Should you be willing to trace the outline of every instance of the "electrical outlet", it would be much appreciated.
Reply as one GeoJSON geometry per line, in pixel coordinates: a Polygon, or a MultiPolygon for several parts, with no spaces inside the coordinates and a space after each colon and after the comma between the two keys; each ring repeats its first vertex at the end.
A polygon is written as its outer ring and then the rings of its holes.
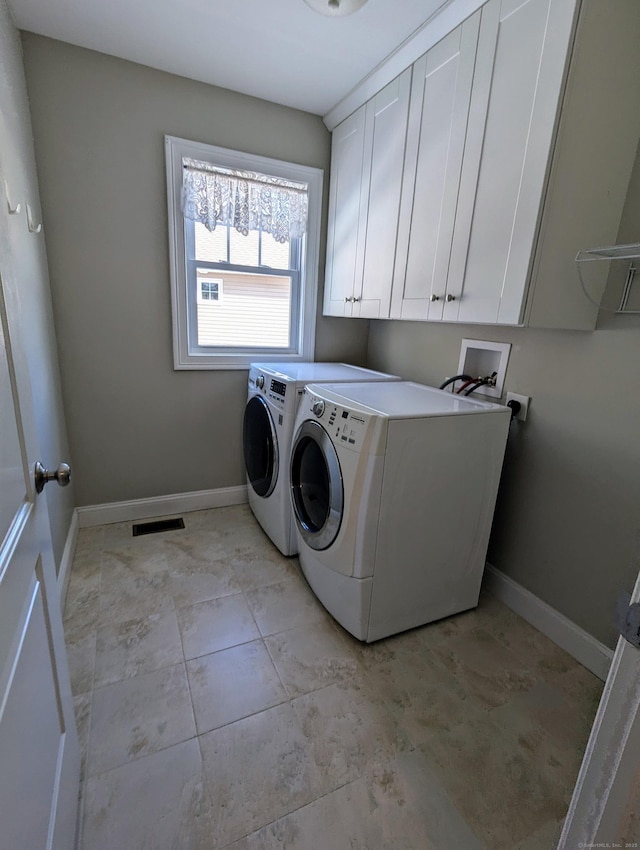
{"type": "Polygon", "coordinates": [[[518,412],[515,416],[515,419],[523,422],[527,419],[528,408],[531,401],[531,398],[527,396],[521,395],[511,392],[507,392],[506,397],[506,404],[512,400],[517,402],[520,404],[520,408],[518,412]]]}

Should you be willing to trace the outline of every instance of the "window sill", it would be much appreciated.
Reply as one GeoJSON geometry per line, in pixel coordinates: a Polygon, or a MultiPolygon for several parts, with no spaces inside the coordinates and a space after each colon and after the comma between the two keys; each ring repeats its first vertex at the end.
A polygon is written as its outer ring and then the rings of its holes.
{"type": "Polygon", "coordinates": [[[252,363],[275,362],[281,363],[288,362],[301,362],[313,360],[313,355],[307,356],[297,354],[293,355],[266,351],[243,355],[230,355],[226,354],[216,355],[193,355],[187,358],[174,361],[174,371],[227,370],[248,370],[252,363]]]}

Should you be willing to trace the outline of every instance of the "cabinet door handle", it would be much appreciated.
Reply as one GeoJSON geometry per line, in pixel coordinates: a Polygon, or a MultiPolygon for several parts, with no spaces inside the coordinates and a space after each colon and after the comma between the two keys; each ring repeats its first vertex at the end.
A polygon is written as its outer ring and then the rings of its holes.
{"type": "Polygon", "coordinates": [[[345,299],[344,299],[346,303],[352,302],[354,299],[351,297],[345,297],[345,299]]]}
{"type": "Polygon", "coordinates": [[[450,293],[448,293],[446,297],[447,302],[451,302],[456,300],[456,296],[450,293]]]}
{"type": "Polygon", "coordinates": [[[439,296],[434,293],[432,293],[430,297],[430,301],[433,302],[439,301],[440,300],[440,296],[439,296]]]}
{"type": "Polygon", "coordinates": [[[353,303],[361,301],[359,297],[354,297],[351,299],[353,303]]]}

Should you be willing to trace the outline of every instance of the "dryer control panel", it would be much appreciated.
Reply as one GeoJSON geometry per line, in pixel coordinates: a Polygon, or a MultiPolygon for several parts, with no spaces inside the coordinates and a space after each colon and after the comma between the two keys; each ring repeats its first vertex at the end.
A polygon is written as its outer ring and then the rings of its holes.
{"type": "Polygon", "coordinates": [[[360,448],[365,436],[367,425],[367,418],[361,413],[338,408],[335,434],[342,444],[356,448],[360,448]]]}
{"type": "Polygon", "coordinates": [[[335,443],[356,450],[361,448],[367,428],[369,418],[366,414],[337,406],[311,395],[308,404],[308,409],[325,427],[335,443]]]}

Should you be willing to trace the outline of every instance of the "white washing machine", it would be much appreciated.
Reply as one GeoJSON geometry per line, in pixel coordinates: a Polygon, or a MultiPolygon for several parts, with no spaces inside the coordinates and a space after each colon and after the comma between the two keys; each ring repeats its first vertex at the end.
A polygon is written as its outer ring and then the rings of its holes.
{"type": "Polygon", "coordinates": [[[290,480],[301,569],[315,594],[337,621],[358,639],[370,642],[477,606],[511,414],[510,409],[409,382],[373,385],[307,385],[297,413],[291,459],[290,480]]]}
{"type": "Polygon", "coordinates": [[[248,399],[244,414],[243,431],[243,447],[250,508],[265,532],[282,553],[289,556],[298,553],[289,492],[289,462],[296,412],[305,384],[312,382],[372,382],[401,381],[399,377],[342,363],[287,362],[252,364],[249,371],[248,399]]]}

